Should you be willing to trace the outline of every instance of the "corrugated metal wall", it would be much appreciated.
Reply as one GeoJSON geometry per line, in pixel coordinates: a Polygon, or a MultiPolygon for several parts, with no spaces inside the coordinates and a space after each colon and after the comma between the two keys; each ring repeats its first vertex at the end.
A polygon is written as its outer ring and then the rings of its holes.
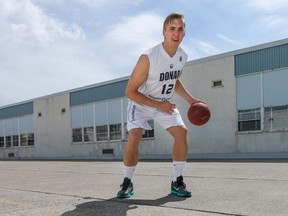
{"type": "Polygon", "coordinates": [[[288,44],[284,44],[282,45],[268,48],[254,51],[237,55],[235,55],[235,76],[263,71],[276,69],[286,67],[288,67],[288,44]]]}
{"type": "Polygon", "coordinates": [[[127,80],[122,81],[92,88],[82,90],[70,93],[70,106],[74,106],[82,104],[100,101],[111,99],[112,99],[125,96],[125,92],[126,86],[128,82],[128,78],[127,80]]]}
{"type": "Polygon", "coordinates": [[[0,110],[0,119],[10,118],[18,116],[26,115],[31,114],[33,114],[33,102],[29,102],[29,103],[22,104],[9,107],[1,109],[0,110]]]}

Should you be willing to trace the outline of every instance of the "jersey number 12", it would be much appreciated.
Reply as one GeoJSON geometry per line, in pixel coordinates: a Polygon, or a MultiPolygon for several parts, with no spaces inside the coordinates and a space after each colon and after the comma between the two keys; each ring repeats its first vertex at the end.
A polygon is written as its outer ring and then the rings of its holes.
{"type": "Polygon", "coordinates": [[[174,84],[170,84],[167,86],[166,84],[162,86],[162,90],[161,94],[170,94],[171,93],[174,86],[174,84]]]}

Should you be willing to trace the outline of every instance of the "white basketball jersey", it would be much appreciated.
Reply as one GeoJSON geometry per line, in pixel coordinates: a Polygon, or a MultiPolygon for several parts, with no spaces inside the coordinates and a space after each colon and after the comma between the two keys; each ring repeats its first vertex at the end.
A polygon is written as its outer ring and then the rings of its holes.
{"type": "Polygon", "coordinates": [[[144,54],[148,56],[150,64],[150,67],[147,79],[143,85],[137,90],[142,93],[148,97],[155,100],[162,101],[170,100],[174,94],[176,81],[181,75],[183,69],[186,63],[188,56],[186,52],[180,47],[178,49],[174,56],[170,57],[163,47],[162,43],[161,43],[145,52],[144,54]]]}

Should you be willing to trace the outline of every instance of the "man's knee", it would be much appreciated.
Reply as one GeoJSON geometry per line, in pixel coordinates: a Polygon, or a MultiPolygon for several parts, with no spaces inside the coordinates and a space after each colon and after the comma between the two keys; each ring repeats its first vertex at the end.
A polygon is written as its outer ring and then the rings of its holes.
{"type": "Polygon", "coordinates": [[[188,131],[186,127],[184,126],[176,126],[172,127],[166,130],[175,138],[186,138],[188,133],[188,131]]]}
{"type": "Polygon", "coordinates": [[[136,129],[131,129],[129,132],[128,138],[128,142],[131,143],[139,144],[139,142],[140,142],[143,135],[143,129],[141,128],[134,128],[136,129]]]}
{"type": "Polygon", "coordinates": [[[187,136],[188,131],[186,127],[182,126],[178,127],[180,128],[180,132],[183,136],[187,136]]]}

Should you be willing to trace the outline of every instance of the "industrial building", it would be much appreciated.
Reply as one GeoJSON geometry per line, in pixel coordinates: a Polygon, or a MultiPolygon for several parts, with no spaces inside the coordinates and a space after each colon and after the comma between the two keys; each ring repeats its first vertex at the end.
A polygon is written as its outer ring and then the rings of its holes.
{"type": "MultiPolygon", "coordinates": [[[[206,101],[212,111],[212,115],[209,122],[203,126],[195,126],[189,123],[186,117],[188,105],[185,101],[176,95],[174,99],[189,131],[189,159],[216,158],[226,159],[231,158],[288,158],[288,39],[272,42],[187,62],[180,79],[192,95],[206,101]]],[[[121,159],[127,139],[126,121],[126,108],[128,101],[125,95],[125,89],[129,76],[118,79],[92,85],[6,106],[0,108],[0,159],[121,159]]],[[[140,147],[140,159],[171,159],[172,140],[168,133],[151,119],[150,123],[154,130],[145,132],[140,147]]]]}

